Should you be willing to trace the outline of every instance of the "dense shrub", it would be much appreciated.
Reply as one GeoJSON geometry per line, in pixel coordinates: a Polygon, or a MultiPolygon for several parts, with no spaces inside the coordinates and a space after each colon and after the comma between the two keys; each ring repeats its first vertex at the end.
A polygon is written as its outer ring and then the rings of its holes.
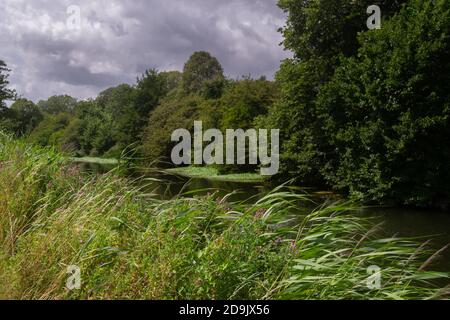
{"type": "Polygon", "coordinates": [[[450,199],[450,4],[447,0],[427,1],[413,0],[396,16],[384,24],[381,30],[364,33],[360,38],[361,48],[357,57],[344,60],[330,83],[322,89],[317,104],[317,115],[320,119],[326,141],[319,150],[326,154],[326,162],[321,171],[330,183],[340,189],[346,189],[355,194],[361,193],[374,200],[393,199],[401,203],[427,205],[450,199]]]}
{"type": "Polygon", "coordinates": [[[194,121],[200,120],[199,117],[200,105],[204,102],[201,97],[192,95],[187,97],[180,98],[178,94],[174,93],[168,97],[151,113],[148,126],[145,129],[140,150],[146,159],[146,163],[151,163],[158,161],[162,165],[170,163],[170,159],[172,148],[178,143],[170,141],[173,132],[178,129],[185,129],[193,131],[194,121]]]}

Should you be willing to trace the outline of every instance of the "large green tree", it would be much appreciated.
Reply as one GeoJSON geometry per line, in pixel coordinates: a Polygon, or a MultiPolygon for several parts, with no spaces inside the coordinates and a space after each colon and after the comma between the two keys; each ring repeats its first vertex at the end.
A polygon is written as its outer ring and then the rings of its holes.
{"type": "Polygon", "coordinates": [[[324,181],[319,171],[325,163],[324,155],[320,146],[325,143],[326,138],[322,133],[321,123],[317,117],[316,108],[316,99],[321,87],[331,79],[342,58],[356,55],[359,45],[357,38],[358,33],[367,29],[366,22],[368,16],[366,12],[369,5],[380,4],[384,17],[387,17],[400,8],[401,1],[338,0],[334,1],[324,0],[280,0],[279,5],[288,15],[286,27],[282,28],[285,48],[293,52],[294,57],[283,62],[276,78],[281,88],[281,98],[270,111],[265,120],[261,122],[261,126],[276,128],[281,130],[282,151],[281,158],[281,170],[284,175],[293,176],[302,183],[323,185],[324,181]]]}
{"type": "Polygon", "coordinates": [[[57,113],[59,114],[45,116],[44,118],[37,126],[30,135],[30,141],[39,145],[44,146],[60,146],[64,136],[64,131],[69,124],[72,118],[69,114],[65,113],[57,113]]]}
{"type": "MultiPolygon", "coordinates": [[[[135,108],[134,99],[136,90],[128,84],[123,84],[116,87],[105,90],[99,95],[96,101],[100,110],[98,116],[107,126],[108,135],[104,129],[98,132],[108,141],[112,141],[104,143],[105,147],[113,143],[114,149],[109,156],[120,156],[120,153],[128,146],[136,142],[142,129],[142,122],[148,117],[140,114],[135,108]]],[[[108,151],[97,147],[100,153],[108,151]]],[[[89,121],[89,118],[85,118],[85,121],[89,121]]],[[[96,138],[99,142],[100,137],[96,138]]]]}
{"type": "Polygon", "coordinates": [[[177,82],[175,74],[161,73],[154,69],[146,71],[137,81],[136,90],[134,101],[134,108],[142,118],[142,122],[141,127],[147,121],[149,113],[159,105],[161,98],[165,96],[171,88],[176,85],[177,82]]]}
{"type": "Polygon", "coordinates": [[[57,95],[50,97],[46,100],[39,101],[37,104],[41,111],[47,114],[55,115],[61,113],[68,113],[73,112],[77,103],[77,99],[67,95],[57,95]]]}
{"type": "Polygon", "coordinates": [[[22,98],[17,100],[13,103],[11,107],[12,119],[14,122],[13,127],[14,127],[13,131],[19,136],[23,135],[28,134],[43,120],[43,115],[38,108],[33,102],[22,98]]]}
{"type": "Polygon", "coordinates": [[[272,82],[263,79],[255,80],[248,78],[241,79],[243,80],[233,82],[224,92],[219,101],[221,118],[220,123],[221,130],[232,129],[249,129],[255,126],[254,122],[257,117],[266,114],[278,97],[278,87],[272,82]]]}
{"type": "Polygon", "coordinates": [[[10,69],[8,69],[4,61],[0,60],[0,130],[6,130],[11,131],[13,124],[14,113],[6,106],[6,101],[11,100],[15,98],[15,92],[7,87],[10,85],[8,80],[10,69]]]}
{"type": "Polygon", "coordinates": [[[201,97],[193,95],[187,97],[183,97],[176,94],[173,94],[164,99],[162,103],[152,112],[149,119],[149,123],[144,132],[141,149],[142,154],[144,155],[147,162],[152,163],[159,162],[160,165],[168,165],[170,161],[171,149],[177,144],[171,141],[171,135],[176,130],[182,128],[193,131],[194,121],[200,120],[199,112],[204,101],[201,97]]]}
{"type": "MultiPolygon", "coordinates": [[[[9,76],[10,69],[7,68],[7,66],[3,60],[0,60],[0,108],[4,108],[7,107],[5,105],[5,101],[13,99],[15,96],[15,91],[8,88],[9,84],[8,78],[9,76]]],[[[1,113],[1,109],[0,110],[1,113]]]]}
{"type": "Polygon", "coordinates": [[[325,156],[325,163],[321,171],[331,184],[355,194],[364,194],[377,201],[391,199],[403,203],[427,205],[450,199],[450,2],[446,0],[427,1],[410,0],[407,6],[396,16],[384,24],[382,29],[365,33],[359,38],[362,46],[357,57],[346,59],[338,69],[331,82],[322,88],[317,105],[317,111],[327,143],[322,144],[320,150],[325,156]]]}
{"type": "Polygon", "coordinates": [[[183,72],[183,89],[186,94],[198,93],[204,89],[208,89],[204,86],[212,86],[212,83],[218,82],[220,83],[224,80],[223,69],[218,60],[209,53],[208,52],[200,51],[193,54],[185,64],[183,72]]]}

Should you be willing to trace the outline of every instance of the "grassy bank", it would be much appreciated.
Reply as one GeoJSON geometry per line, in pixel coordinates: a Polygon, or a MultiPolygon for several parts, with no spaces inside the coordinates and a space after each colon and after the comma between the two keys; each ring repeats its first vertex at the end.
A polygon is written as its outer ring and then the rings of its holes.
{"type": "Polygon", "coordinates": [[[256,173],[246,173],[228,174],[224,175],[220,174],[216,168],[210,167],[197,167],[192,166],[188,167],[175,168],[166,170],[169,173],[178,175],[190,178],[198,178],[212,180],[233,182],[252,183],[264,182],[264,177],[256,173]]]}
{"type": "Polygon", "coordinates": [[[88,163],[104,165],[115,165],[119,164],[119,161],[116,159],[109,159],[93,157],[85,157],[77,158],[73,157],[75,158],[70,158],[69,161],[75,163],[88,163]]]}
{"type": "Polygon", "coordinates": [[[429,281],[448,275],[429,271],[435,257],[417,242],[405,239],[379,239],[374,231],[372,221],[347,214],[355,208],[350,203],[336,203],[318,208],[302,220],[295,216],[300,201],[309,201],[306,197],[276,190],[253,205],[234,204],[213,194],[204,197],[194,196],[164,201],[154,199],[131,186],[126,180],[112,175],[86,177],[57,153],[27,145],[0,134],[0,274],[0,298],[17,299],[275,299],[419,299],[444,297],[449,292],[432,286],[429,281]],[[81,269],[81,289],[70,291],[66,289],[67,267],[74,265],[81,269]],[[368,289],[367,284],[367,267],[378,265],[382,271],[381,289],[368,289]]]}

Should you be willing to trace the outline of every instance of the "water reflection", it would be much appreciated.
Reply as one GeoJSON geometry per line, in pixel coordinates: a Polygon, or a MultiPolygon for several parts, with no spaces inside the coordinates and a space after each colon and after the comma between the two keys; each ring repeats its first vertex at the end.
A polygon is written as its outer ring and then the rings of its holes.
{"type": "MultiPolygon", "coordinates": [[[[450,212],[435,212],[431,210],[420,210],[400,208],[368,208],[354,213],[369,216],[384,222],[382,229],[383,236],[389,237],[393,236],[419,238],[426,240],[432,240],[433,246],[437,250],[450,243],[450,212]]],[[[269,192],[273,186],[256,183],[245,183],[229,182],[201,179],[191,179],[153,171],[145,174],[142,179],[138,180],[144,192],[153,194],[163,199],[169,199],[181,194],[194,193],[200,195],[216,192],[219,198],[232,193],[234,194],[228,199],[232,202],[244,201],[255,202],[269,192]]],[[[83,169],[89,172],[102,174],[109,171],[114,167],[95,164],[84,164],[83,169]]],[[[443,257],[435,267],[442,271],[450,271],[450,249],[443,253],[443,257]]],[[[321,201],[329,200],[329,196],[325,193],[314,200],[321,201]]]]}

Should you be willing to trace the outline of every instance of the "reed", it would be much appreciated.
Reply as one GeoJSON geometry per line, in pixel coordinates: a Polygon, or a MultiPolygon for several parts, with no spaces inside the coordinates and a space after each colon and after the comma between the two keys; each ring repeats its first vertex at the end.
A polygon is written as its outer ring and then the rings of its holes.
{"type": "Polygon", "coordinates": [[[449,297],[443,281],[436,285],[436,279],[448,279],[448,274],[429,271],[436,256],[416,240],[393,238],[381,239],[372,220],[360,217],[353,212],[357,207],[354,203],[339,202],[326,204],[312,211],[302,204],[311,201],[309,197],[279,187],[254,204],[229,202],[229,196],[186,194],[170,200],[159,200],[113,172],[99,176],[86,176],[54,150],[38,148],[0,134],[0,294],[0,298],[11,299],[436,299],[449,297]],[[72,264],[81,269],[81,290],[66,290],[67,269],[72,264]],[[381,288],[372,290],[367,287],[367,268],[374,264],[381,268],[381,288]]]}

